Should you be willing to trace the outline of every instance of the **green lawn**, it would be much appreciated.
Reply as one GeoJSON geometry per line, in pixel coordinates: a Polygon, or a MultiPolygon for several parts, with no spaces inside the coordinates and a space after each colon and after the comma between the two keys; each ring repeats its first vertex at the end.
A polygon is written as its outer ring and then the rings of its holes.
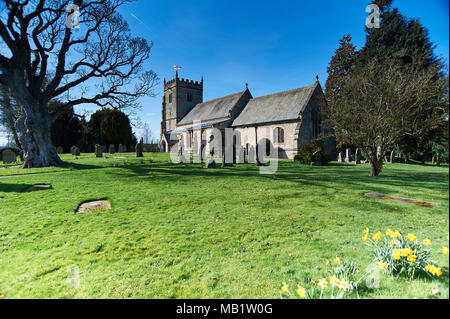
{"type": "Polygon", "coordinates": [[[414,233],[421,241],[427,236],[432,242],[434,260],[443,268],[444,275],[436,279],[393,279],[388,275],[382,275],[379,289],[363,289],[362,298],[429,298],[431,288],[439,289],[441,298],[449,298],[448,256],[441,253],[442,246],[448,246],[447,235],[449,231],[449,202],[448,167],[439,167],[399,164],[387,165],[379,178],[369,178],[369,167],[334,163],[327,167],[309,167],[283,160],[276,175],[259,175],[257,167],[248,164],[231,167],[205,170],[198,164],[171,164],[168,154],[146,154],[144,159],[136,159],[133,154],[126,154],[128,159],[95,159],[93,154],[83,154],[77,159],[67,154],[62,158],[70,163],[58,168],[23,170],[11,168],[0,169],[0,213],[0,294],[5,298],[279,298],[282,282],[294,285],[327,276],[326,260],[336,256],[358,262],[363,271],[371,262],[368,248],[361,239],[363,228],[368,227],[373,231],[397,228],[404,233],[414,233]],[[365,192],[377,192],[438,202],[439,206],[432,209],[365,197],[365,192]],[[105,198],[111,201],[113,210],[80,214],[74,213],[79,203],[88,200],[105,198]],[[52,184],[52,190],[28,193],[21,192],[33,184],[52,184]],[[80,286],[76,289],[66,283],[74,268],[79,270],[80,286]],[[40,173],[23,176],[1,176],[40,173]]]}

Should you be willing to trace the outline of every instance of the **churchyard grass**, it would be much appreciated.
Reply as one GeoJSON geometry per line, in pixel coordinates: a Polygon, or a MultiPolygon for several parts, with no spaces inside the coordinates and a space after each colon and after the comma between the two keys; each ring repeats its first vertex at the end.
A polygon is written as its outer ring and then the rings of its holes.
{"type": "Polygon", "coordinates": [[[443,275],[437,278],[395,278],[388,274],[381,274],[379,288],[368,288],[361,284],[359,293],[361,298],[449,298],[448,256],[441,253],[442,246],[448,247],[449,217],[448,166],[387,164],[379,177],[369,177],[369,166],[334,163],[326,167],[313,167],[282,160],[276,175],[260,175],[258,168],[250,164],[214,169],[202,169],[200,164],[171,164],[168,154],[145,154],[142,159],[129,152],[126,159],[115,159],[113,155],[105,154],[109,159],[95,158],[95,154],[67,155],[61,157],[69,163],[61,167],[24,170],[10,168],[0,169],[0,295],[4,298],[279,298],[283,281],[292,286],[329,276],[326,261],[338,257],[358,263],[363,273],[373,259],[360,235],[366,227],[372,230],[398,229],[404,234],[413,233],[421,240],[428,237],[432,243],[433,258],[442,269],[443,275]],[[428,208],[363,196],[367,191],[437,202],[438,207],[428,208]],[[109,198],[113,210],[78,214],[74,212],[82,201],[109,198]],[[34,184],[51,184],[53,189],[29,193],[22,192],[34,184]],[[78,285],[70,284],[73,269],[77,270],[78,285]],[[437,289],[441,294],[432,296],[431,289],[437,289]],[[40,173],[22,176],[10,175],[40,173]]]}

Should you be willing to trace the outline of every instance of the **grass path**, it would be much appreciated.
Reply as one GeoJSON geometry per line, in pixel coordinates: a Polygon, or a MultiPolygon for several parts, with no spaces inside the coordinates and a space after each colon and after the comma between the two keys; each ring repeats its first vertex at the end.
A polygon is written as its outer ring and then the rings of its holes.
{"type": "MultiPolygon", "coordinates": [[[[448,298],[448,256],[438,253],[443,245],[448,246],[449,216],[448,167],[437,167],[397,164],[387,165],[379,178],[369,178],[369,167],[334,163],[328,167],[310,167],[282,161],[276,175],[259,175],[256,167],[246,164],[228,168],[204,170],[199,164],[171,164],[167,154],[146,154],[143,160],[126,153],[127,159],[95,159],[92,154],[83,154],[77,160],[65,154],[64,159],[72,162],[62,167],[26,170],[31,173],[44,172],[49,174],[26,175],[0,179],[0,241],[0,293],[7,298],[278,298],[282,282],[299,283],[326,275],[325,261],[336,256],[357,261],[363,270],[372,262],[361,239],[361,232],[366,226],[373,230],[398,229],[404,232],[414,232],[419,239],[427,237],[433,242],[434,256],[438,264],[447,266],[440,280],[415,279],[410,281],[382,276],[379,289],[365,290],[363,298],[427,298],[432,288],[440,289],[442,298],[448,298]],[[365,197],[368,191],[438,202],[439,206],[432,209],[365,197]],[[74,214],[80,201],[108,198],[114,207],[111,211],[86,214],[74,214]],[[52,190],[22,194],[23,189],[35,184],[52,184],[52,190]],[[79,273],[80,287],[73,290],[67,282],[74,270],[79,273]]],[[[23,170],[7,168],[0,171],[1,176],[21,174],[23,170]]]]}

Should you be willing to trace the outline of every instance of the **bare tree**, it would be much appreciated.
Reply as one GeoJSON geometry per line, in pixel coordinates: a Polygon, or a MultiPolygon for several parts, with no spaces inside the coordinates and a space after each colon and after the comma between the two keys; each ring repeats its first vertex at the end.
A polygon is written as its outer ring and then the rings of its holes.
{"type": "Polygon", "coordinates": [[[21,116],[16,122],[18,137],[24,152],[24,168],[58,165],[62,163],[51,141],[50,127],[53,122],[64,110],[74,106],[85,104],[94,104],[99,107],[126,108],[136,108],[140,97],[153,94],[152,89],[158,80],[154,72],[144,70],[144,62],[149,58],[152,45],[142,38],[131,36],[128,26],[116,9],[130,0],[74,1],[75,5],[68,5],[73,1],[53,0],[6,0],[0,6],[0,35],[4,44],[0,43],[0,83],[6,85],[21,109],[21,116]],[[61,103],[57,107],[51,106],[50,101],[57,98],[61,103]]]}
{"type": "Polygon", "coordinates": [[[422,71],[414,72],[408,72],[393,64],[380,64],[373,60],[366,68],[353,73],[351,78],[344,86],[337,96],[330,101],[327,111],[330,124],[334,129],[336,137],[341,143],[350,144],[360,148],[363,154],[368,160],[371,166],[371,176],[378,176],[383,167],[383,160],[389,151],[393,149],[398,141],[408,135],[419,136],[428,131],[428,127],[441,123],[442,115],[445,110],[445,97],[448,91],[448,79],[441,74],[435,66],[431,66],[422,71]]]}
{"type": "Polygon", "coordinates": [[[142,136],[145,144],[149,144],[153,143],[153,135],[149,126],[148,123],[145,123],[142,130],[142,136]]]}

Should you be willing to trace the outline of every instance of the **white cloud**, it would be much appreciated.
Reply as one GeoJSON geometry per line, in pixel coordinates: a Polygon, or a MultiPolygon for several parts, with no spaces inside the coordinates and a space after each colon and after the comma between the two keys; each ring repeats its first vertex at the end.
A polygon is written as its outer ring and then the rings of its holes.
{"type": "Polygon", "coordinates": [[[152,117],[158,115],[155,113],[149,112],[151,113],[146,113],[145,115],[149,117],[152,117]]]}

